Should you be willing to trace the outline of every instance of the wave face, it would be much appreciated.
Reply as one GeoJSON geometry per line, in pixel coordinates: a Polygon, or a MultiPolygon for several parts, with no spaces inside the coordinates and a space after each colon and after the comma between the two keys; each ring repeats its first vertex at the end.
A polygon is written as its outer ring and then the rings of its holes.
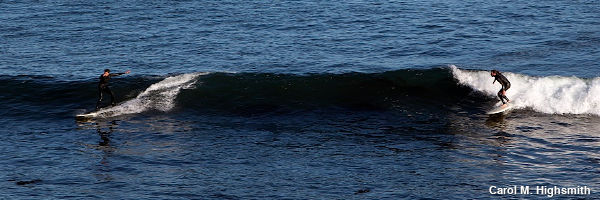
{"type": "Polygon", "coordinates": [[[216,73],[200,77],[196,89],[182,92],[179,101],[182,106],[202,110],[208,109],[225,110],[235,112],[261,112],[265,111],[288,112],[298,110],[330,109],[334,108],[368,110],[378,110],[401,109],[417,106],[444,105],[449,102],[455,102],[460,97],[452,94],[468,94],[468,90],[457,86],[456,82],[447,69],[439,68],[440,69],[416,70],[402,70],[379,73],[316,74],[310,75],[300,75],[253,73],[241,73],[237,74],[225,73],[216,73]]]}
{"type": "MultiPolygon", "coordinates": [[[[176,75],[165,77],[119,77],[112,80],[111,87],[120,105],[102,111],[104,116],[112,116],[150,111],[166,112],[176,110],[205,112],[220,111],[235,113],[291,112],[310,110],[337,109],[366,110],[386,110],[397,109],[404,110],[418,108],[428,109],[435,113],[449,103],[457,102],[470,93],[467,87],[458,87],[449,70],[444,68],[422,70],[402,70],[379,73],[315,74],[309,75],[274,74],[266,73],[195,73],[176,75]]],[[[27,115],[33,112],[43,111],[44,114],[57,115],[68,115],[79,114],[94,107],[97,96],[96,80],[72,82],[59,81],[49,77],[0,77],[1,89],[0,99],[5,103],[1,107],[6,107],[5,113],[27,115]],[[76,109],[80,113],[71,113],[76,109]]]]}
{"type": "MultiPolygon", "coordinates": [[[[516,108],[530,108],[538,112],[553,114],[589,114],[600,115],[600,78],[584,79],[573,77],[550,76],[548,77],[534,77],[507,72],[502,73],[508,78],[511,83],[511,88],[507,91],[507,95],[516,108]]],[[[490,76],[489,71],[480,71],[462,70],[452,65],[450,68],[454,77],[460,84],[465,85],[488,96],[497,98],[496,95],[501,88],[500,84],[492,84],[494,79],[490,76]]]]}
{"type": "MultiPolygon", "coordinates": [[[[194,73],[166,76],[142,76],[120,77],[113,79],[111,88],[114,92],[120,105],[100,111],[101,115],[106,117],[147,112],[222,112],[242,114],[267,113],[289,113],[319,110],[326,112],[340,110],[392,111],[415,113],[443,114],[450,112],[482,113],[493,102],[499,102],[495,94],[500,88],[500,84],[492,84],[493,80],[488,71],[464,70],[451,65],[449,68],[441,68],[421,70],[403,70],[375,73],[320,74],[304,75],[258,73],[194,73]]],[[[0,114],[8,115],[29,116],[33,113],[48,117],[72,116],[92,109],[97,99],[96,80],[80,81],[60,81],[50,77],[0,77],[0,114]]],[[[589,114],[600,115],[600,78],[584,79],[573,77],[533,77],[508,72],[504,73],[512,83],[507,95],[518,109],[529,108],[539,112],[554,114],[589,114]]]]}

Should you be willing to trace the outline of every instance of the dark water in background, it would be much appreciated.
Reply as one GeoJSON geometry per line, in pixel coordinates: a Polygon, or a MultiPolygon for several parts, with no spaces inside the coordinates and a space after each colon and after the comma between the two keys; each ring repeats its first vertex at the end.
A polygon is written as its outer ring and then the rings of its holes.
{"type": "MultiPolygon", "coordinates": [[[[0,197],[12,199],[85,198],[122,199],[283,199],[447,199],[490,198],[488,186],[537,185],[566,187],[585,186],[592,188],[592,196],[562,196],[596,198],[600,185],[599,165],[600,79],[600,3],[596,1],[463,1],[437,2],[324,1],[264,2],[228,1],[92,2],[22,2],[0,1],[0,182],[0,197]],[[109,109],[104,117],[90,121],[75,121],[74,116],[94,107],[96,96],[96,78],[105,67],[120,72],[131,68],[133,74],[113,79],[112,87],[121,105],[109,109]],[[483,114],[496,103],[493,95],[497,89],[485,71],[493,68],[506,72],[513,85],[508,94],[518,108],[505,115],[490,116],[483,114]]],[[[543,196],[504,196],[534,199],[543,196]]]]}

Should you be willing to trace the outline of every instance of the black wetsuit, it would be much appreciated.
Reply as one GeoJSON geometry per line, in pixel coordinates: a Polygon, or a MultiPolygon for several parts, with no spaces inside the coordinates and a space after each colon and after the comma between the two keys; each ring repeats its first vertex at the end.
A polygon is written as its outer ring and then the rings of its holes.
{"type": "Polygon", "coordinates": [[[504,104],[509,101],[509,99],[502,93],[505,91],[509,89],[511,85],[507,78],[499,72],[498,71],[494,77],[495,78],[494,82],[497,81],[502,85],[502,86],[501,90],[497,94],[500,99],[503,103],[504,104]],[[506,99],[506,102],[505,101],[506,99]]]}
{"type": "Polygon", "coordinates": [[[115,105],[114,93],[110,90],[109,85],[109,81],[112,76],[118,76],[126,73],[111,73],[107,76],[105,76],[101,75],[99,79],[98,89],[98,93],[99,97],[96,105],[96,109],[99,109],[100,104],[103,98],[103,92],[110,94],[111,98],[111,105],[115,105]]]}

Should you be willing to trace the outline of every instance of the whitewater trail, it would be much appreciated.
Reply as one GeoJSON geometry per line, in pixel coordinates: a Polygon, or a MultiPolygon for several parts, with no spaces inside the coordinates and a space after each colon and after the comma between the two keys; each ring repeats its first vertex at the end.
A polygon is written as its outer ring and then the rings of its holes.
{"type": "MultiPolygon", "coordinates": [[[[508,72],[502,72],[508,79],[511,83],[511,87],[506,94],[516,109],[530,108],[536,111],[551,114],[589,114],[600,115],[600,78],[585,79],[574,77],[548,76],[550,77],[534,77],[508,72]]],[[[496,94],[501,88],[500,83],[492,84],[494,79],[490,75],[490,71],[482,71],[462,70],[452,64],[450,68],[454,77],[460,84],[468,86],[489,96],[497,98],[496,94]]]]}
{"type": "Polygon", "coordinates": [[[159,82],[151,85],[135,98],[122,103],[116,106],[98,111],[98,116],[103,117],[110,117],[122,115],[139,113],[153,109],[165,112],[171,110],[175,105],[175,99],[181,90],[182,89],[187,89],[193,86],[197,81],[199,76],[209,74],[207,73],[191,73],[166,78],[159,82]]]}

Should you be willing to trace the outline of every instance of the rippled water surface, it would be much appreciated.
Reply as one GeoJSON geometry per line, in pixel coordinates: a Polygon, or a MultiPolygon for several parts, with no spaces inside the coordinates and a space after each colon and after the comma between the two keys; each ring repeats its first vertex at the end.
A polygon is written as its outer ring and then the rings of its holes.
{"type": "Polygon", "coordinates": [[[593,193],[586,195],[558,195],[559,198],[598,198],[600,153],[600,116],[600,4],[595,1],[286,1],[106,1],[83,1],[66,2],[36,1],[0,1],[0,189],[0,199],[408,199],[437,199],[546,198],[542,195],[491,195],[488,187],[528,186],[589,187],[593,193]],[[93,119],[76,119],[75,115],[91,111],[97,100],[97,78],[105,67],[117,72],[132,70],[131,74],[112,78],[111,85],[119,105],[104,109],[102,115],[93,119]],[[501,115],[485,115],[497,102],[495,95],[499,87],[486,72],[496,68],[506,74],[513,86],[507,93],[516,108],[501,115]]]}

